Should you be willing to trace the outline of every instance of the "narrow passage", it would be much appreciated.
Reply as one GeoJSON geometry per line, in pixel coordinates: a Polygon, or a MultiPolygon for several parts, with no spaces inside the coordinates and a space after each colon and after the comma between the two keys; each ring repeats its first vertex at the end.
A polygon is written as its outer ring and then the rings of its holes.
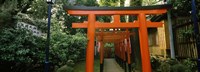
{"type": "Polygon", "coordinates": [[[104,59],[104,71],[102,72],[123,72],[123,70],[117,63],[114,58],[106,58],[108,59],[104,59]]]}

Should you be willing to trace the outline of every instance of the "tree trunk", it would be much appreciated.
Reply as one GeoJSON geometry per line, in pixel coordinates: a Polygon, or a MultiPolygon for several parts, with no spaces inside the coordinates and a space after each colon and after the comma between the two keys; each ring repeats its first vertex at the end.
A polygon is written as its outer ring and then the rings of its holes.
{"type": "MultiPolygon", "coordinates": [[[[131,0],[125,0],[124,5],[125,7],[129,7],[130,5],[131,0]]],[[[129,22],[129,16],[127,14],[125,17],[125,21],[128,22],[129,22]]]]}

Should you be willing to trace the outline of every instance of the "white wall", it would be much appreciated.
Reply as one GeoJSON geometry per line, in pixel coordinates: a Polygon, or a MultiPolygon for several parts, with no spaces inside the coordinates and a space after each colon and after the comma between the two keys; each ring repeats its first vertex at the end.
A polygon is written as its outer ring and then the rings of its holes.
{"type": "Polygon", "coordinates": [[[37,36],[41,36],[42,34],[43,33],[39,30],[38,29],[36,26],[28,24],[29,23],[19,22],[17,24],[17,28],[24,28],[29,30],[32,31],[33,35],[37,36]]]}

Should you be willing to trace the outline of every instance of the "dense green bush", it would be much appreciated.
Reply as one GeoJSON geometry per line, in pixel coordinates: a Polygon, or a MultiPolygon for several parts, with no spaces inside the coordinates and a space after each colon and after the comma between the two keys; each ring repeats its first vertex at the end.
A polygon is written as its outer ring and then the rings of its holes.
{"type": "MultiPolygon", "coordinates": [[[[29,72],[37,70],[38,72],[43,71],[45,55],[45,47],[46,41],[45,39],[41,37],[33,36],[32,33],[25,29],[20,29],[6,28],[1,31],[0,32],[0,68],[6,68],[9,70],[19,72],[24,72],[28,71],[29,72]]],[[[75,62],[84,57],[84,53],[86,45],[86,42],[87,40],[84,34],[78,33],[74,35],[67,35],[66,33],[62,33],[54,32],[52,35],[50,51],[50,61],[53,68],[57,66],[59,67],[65,65],[69,65],[67,66],[71,67],[73,66],[75,62]]]]}
{"type": "MultiPolygon", "coordinates": [[[[151,56],[151,63],[152,71],[155,72],[197,72],[197,65],[196,61],[194,61],[190,59],[182,59],[178,60],[176,59],[164,58],[160,56],[151,56]]],[[[140,71],[140,69],[136,69],[139,67],[135,67],[137,66],[133,63],[132,65],[132,69],[135,71],[140,71]]]]}
{"type": "Polygon", "coordinates": [[[197,64],[196,62],[191,60],[192,59],[184,59],[180,60],[172,59],[169,58],[165,59],[163,57],[151,56],[151,60],[152,68],[154,72],[193,72],[197,71],[197,64]]]}
{"type": "Polygon", "coordinates": [[[43,62],[44,56],[44,39],[39,37],[34,36],[28,31],[24,29],[20,29],[6,28],[1,31],[0,32],[0,60],[2,63],[0,64],[7,63],[8,63],[8,67],[6,68],[10,69],[8,68],[15,70],[18,69],[16,70],[20,69],[19,71],[23,70],[27,70],[31,68],[37,64],[41,64],[43,62]],[[9,64],[11,64],[10,67],[9,66],[9,64]],[[21,70],[20,68],[21,66],[21,70]]]}
{"type": "Polygon", "coordinates": [[[79,33],[78,33],[74,35],[67,35],[66,33],[56,32],[54,33],[52,33],[52,40],[51,42],[52,44],[50,52],[52,53],[52,58],[51,62],[52,60],[52,63],[57,64],[61,66],[66,64],[71,65],[73,65],[74,62],[76,62],[82,58],[84,58],[85,53],[84,55],[84,53],[86,48],[87,38],[86,40],[86,35],[79,33]],[[54,58],[56,58],[56,59],[52,59],[54,58]],[[57,61],[54,61],[55,60],[57,61]]]}
{"type": "Polygon", "coordinates": [[[0,59],[3,60],[9,61],[22,62],[26,63],[31,62],[33,62],[33,59],[41,59],[39,58],[35,58],[37,57],[41,57],[39,56],[43,57],[42,55],[38,55],[43,53],[41,52],[42,48],[43,46],[44,48],[44,40],[45,39],[34,36],[32,36],[32,34],[26,30],[24,29],[4,29],[4,30],[0,32],[0,48],[1,54],[0,59]],[[36,55],[37,53],[37,56],[34,55],[36,55]]]}

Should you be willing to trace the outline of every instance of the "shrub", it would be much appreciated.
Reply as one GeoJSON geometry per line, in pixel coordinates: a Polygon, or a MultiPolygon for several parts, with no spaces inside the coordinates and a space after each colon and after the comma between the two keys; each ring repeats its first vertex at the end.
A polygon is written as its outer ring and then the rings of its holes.
{"type": "Polygon", "coordinates": [[[161,64],[158,70],[160,72],[170,72],[170,64],[165,62],[161,63],[161,64]]]}
{"type": "MultiPolygon", "coordinates": [[[[185,65],[181,64],[176,64],[171,67],[171,72],[187,72],[188,70],[188,69],[185,65]]],[[[190,71],[189,70],[189,72],[190,72],[190,71]]]]}
{"type": "Polygon", "coordinates": [[[171,59],[169,58],[165,59],[161,57],[155,56],[151,56],[152,71],[153,70],[155,72],[193,72],[197,71],[197,64],[196,62],[191,60],[192,59],[184,59],[179,61],[176,59],[171,59]]]}
{"type": "Polygon", "coordinates": [[[60,33],[58,32],[56,33],[52,33],[52,38],[51,42],[52,40],[51,44],[52,42],[51,47],[52,47],[50,51],[51,53],[51,60],[54,65],[58,65],[61,66],[66,65],[66,64],[71,66],[74,63],[80,60],[82,60],[80,59],[85,57],[82,55],[86,55],[84,54],[86,47],[87,39],[85,35],[80,33],[78,33],[74,35],[68,35],[64,33],[60,33]],[[69,61],[71,62],[68,62],[69,61]]]}
{"type": "Polygon", "coordinates": [[[188,68],[188,72],[195,72],[197,69],[197,63],[196,62],[191,60],[192,59],[186,58],[188,59],[183,60],[182,64],[186,66],[188,68]]]}
{"type": "MultiPolygon", "coordinates": [[[[39,72],[43,71],[45,54],[45,46],[46,42],[45,38],[33,36],[28,30],[22,29],[6,28],[1,31],[0,32],[0,68],[1,70],[6,67],[7,69],[5,70],[11,70],[7,72],[14,72],[12,71],[19,72],[31,72],[35,71],[39,72]]],[[[76,61],[77,62],[80,59],[84,57],[84,53],[86,45],[86,41],[87,41],[86,37],[84,34],[78,33],[75,35],[69,35],[62,33],[53,33],[52,36],[50,49],[49,62],[50,60],[51,69],[53,69],[57,66],[58,67],[65,65],[72,67],[76,61]]],[[[71,69],[70,67],[69,70],[71,69]]]]}
{"type": "Polygon", "coordinates": [[[34,69],[34,67],[42,66],[41,64],[43,63],[44,55],[44,51],[41,50],[44,50],[44,44],[45,40],[42,38],[37,37],[32,35],[31,33],[24,29],[23,29],[6,28],[1,31],[0,32],[0,60],[2,63],[3,64],[7,65],[7,68],[11,68],[9,69],[17,72],[24,71],[26,71],[32,69],[34,69]]]}

